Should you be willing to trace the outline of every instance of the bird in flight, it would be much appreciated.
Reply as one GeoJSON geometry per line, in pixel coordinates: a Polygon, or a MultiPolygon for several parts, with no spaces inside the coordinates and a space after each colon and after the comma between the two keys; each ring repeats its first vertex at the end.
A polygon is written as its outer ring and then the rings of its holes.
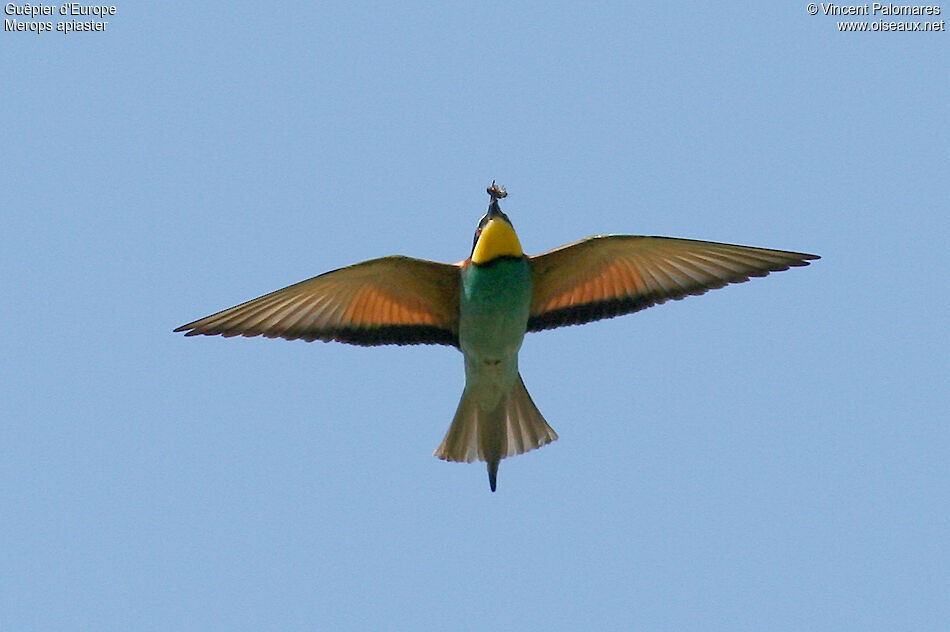
{"type": "Polygon", "coordinates": [[[401,256],[382,257],[331,271],[178,327],[186,336],[213,335],[336,341],[359,345],[443,344],[456,347],[463,353],[466,382],[455,416],[435,456],[448,462],[486,461],[490,487],[495,492],[499,461],[540,447],[558,438],[528,394],[518,370],[518,353],[526,333],[618,316],[796,266],[805,266],[818,255],[669,237],[611,235],[590,237],[539,255],[525,256],[512,224],[498,203],[507,192],[493,182],[487,191],[491,198],[487,213],[479,220],[470,256],[460,263],[448,264],[401,256]]]}

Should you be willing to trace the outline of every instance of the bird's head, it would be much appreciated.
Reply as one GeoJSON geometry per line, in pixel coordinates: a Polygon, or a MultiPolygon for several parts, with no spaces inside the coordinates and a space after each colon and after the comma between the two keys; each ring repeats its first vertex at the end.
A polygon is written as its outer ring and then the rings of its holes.
{"type": "Polygon", "coordinates": [[[471,261],[478,265],[487,264],[501,257],[522,257],[523,254],[519,240],[507,215],[501,211],[498,200],[506,197],[507,193],[503,187],[496,185],[494,181],[487,191],[491,197],[490,205],[487,213],[481,218],[474,237],[471,261]]]}

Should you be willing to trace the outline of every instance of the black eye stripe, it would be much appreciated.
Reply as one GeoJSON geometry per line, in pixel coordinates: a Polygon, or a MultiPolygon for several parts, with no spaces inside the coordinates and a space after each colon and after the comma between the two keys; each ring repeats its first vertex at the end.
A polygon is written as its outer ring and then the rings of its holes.
{"type": "MultiPolygon", "coordinates": [[[[487,214],[482,216],[480,220],[478,225],[478,229],[481,230],[492,218],[487,214]]],[[[496,218],[500,217],[502,219],[507,223],[513,227],[513,225],[508,216],[504,212],[500,212],[493,216],[496,218]]]]}

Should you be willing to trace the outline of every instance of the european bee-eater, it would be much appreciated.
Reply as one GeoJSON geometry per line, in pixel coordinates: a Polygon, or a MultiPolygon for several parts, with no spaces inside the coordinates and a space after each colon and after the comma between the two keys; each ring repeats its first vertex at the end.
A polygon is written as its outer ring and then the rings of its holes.
{"type": "Polygon", "coordinates": [[[506,191],[493,183],[488,189],[491,204],[477,226],[470,258],[454,265],[400,256],[374,259],[323,274],[176,328],[187,335],[262,336],[273,338],[336,341],[360,345],[444,344],[458,347],[464,356],[466,383],[455,416],[435,456],[448,461],[486,461],[491,491],[495,491],[499,460],[540,447],[558,438],[529,396],[518,370],[518,355],[525,333],[613,317],[771,273],[806,264],[817,255],[677,238],[618,235],[594,236],[537,256],[525,256],[509,217],[498,206],[506,191]]]}

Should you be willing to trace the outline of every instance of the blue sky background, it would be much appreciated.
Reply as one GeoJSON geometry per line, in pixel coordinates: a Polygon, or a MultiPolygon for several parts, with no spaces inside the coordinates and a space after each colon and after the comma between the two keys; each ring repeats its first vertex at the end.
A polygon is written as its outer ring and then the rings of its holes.
{"type": "Polygon", "coordinates": [[[948,33],[838,33],[834,18],[808,15],[804,3],[643,6],[613,2],[561,8],[552,3],[346,3],[345,8],[281,2],[228,4],[121,2],[104,33],[0,33],[2,156],[0,442],[0,624],[2,630],[808,630],[938,630],[950,619],[947,269],[948,33]],[[449,347],[362,347],[255,339],[183,338],[173,327],[323,271],[396,252],[450,262],[465,259],[493,177],[510,189],[504,204],[530,254],[597,233],[660,234],[813,252],[824,256],[817,264],[610,321],[530,335],[520,362],[529,392],[562,439],[547,448],[501,463],[498,493],[490,494],[483,465],[446,464],[431,457],[450,421],[463,386],[461,356],[449,347]]]}

